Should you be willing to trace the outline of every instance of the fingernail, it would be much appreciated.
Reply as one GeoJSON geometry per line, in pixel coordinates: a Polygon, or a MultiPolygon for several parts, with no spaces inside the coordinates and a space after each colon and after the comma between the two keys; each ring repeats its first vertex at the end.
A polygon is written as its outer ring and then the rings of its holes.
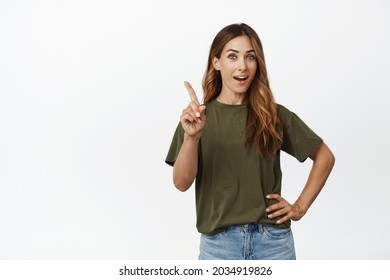
{"type": "Polygon", "coordinates": [[[196,117],[200,118],[198,117],[200,117],[200,113],[198,112],[195,113],[196,117]]]}
{"type": "Polygon", "coordinates": [[[202,123],[201,119],[198,119],[198,123],[201,124],[202,123]]]}
{"type": "Polygon", "coordinates": [[[272,214],[271,214],[266,217],[271,218],[272,218],[272,214]]]}
{"type": "Polygon", "coordinates": [[[271,210],[268,208],[267,207],[266,212],[269,212],[271,210]]]}
{"type": "Polygon", "coordinates": [[[270,195],[267,195],[266,198],[270,198],[270,195]]]}
{"type": "Polygon", "coordinates": [[[282,222],[279,220],[275,223],[280,224],[282,222]]]}

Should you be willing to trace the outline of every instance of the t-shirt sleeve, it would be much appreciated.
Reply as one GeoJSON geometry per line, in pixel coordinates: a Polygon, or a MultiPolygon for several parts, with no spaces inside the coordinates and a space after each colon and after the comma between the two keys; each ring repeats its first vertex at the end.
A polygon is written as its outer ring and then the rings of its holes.
{"type": "Polygon", "coordinates": [[[172,139],[171,144],[166,157],[165,162],[170,165],[173,166],[179,153],[179,152],[184,140],[184,130],[182,127],[180,122],[179,122],[172,139]]]}
{"type": "Polygon", "coordinates": [[[280,117],[284,127],[283,130],[283,141],[281,149],[282,150],[296,158],[298,161],[303,162],[320,146],[323,141],[321,137],[320,137],[312,130],[294,113],[290,111],[286,108],[278,104],[279,117],[280,117]]]}

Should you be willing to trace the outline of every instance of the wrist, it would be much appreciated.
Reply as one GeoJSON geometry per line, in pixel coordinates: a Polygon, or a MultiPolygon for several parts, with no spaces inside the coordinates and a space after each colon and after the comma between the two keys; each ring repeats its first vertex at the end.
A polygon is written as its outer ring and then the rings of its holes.
{"type": "Polygon", "coordinates": [[[201,135],[199,135],[191,136],[186,133],[184,133],[184,140],[185,142],[198,144],[199,141],[201,137],[201,135]]]}
{"type": "Polygon", "coordinates": [[[304,216],[308,210],[309,207],[304,203],[298,199],[293,205],[293,206],[298,213],[302,216],[304,216]]]}

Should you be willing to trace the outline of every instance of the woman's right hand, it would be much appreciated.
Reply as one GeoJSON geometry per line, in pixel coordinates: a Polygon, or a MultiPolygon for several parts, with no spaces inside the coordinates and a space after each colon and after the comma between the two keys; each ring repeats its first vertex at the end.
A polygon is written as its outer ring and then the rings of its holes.
{"type": "Polygon", "coordinates": [[[206,117],[204,113],[206,107],[205,105],[201,105],[197,98],[196,94],[189,82],[184,81],[184,83],[190,96],[191,100],[187,107],[183,110],[180,118],[181,124],[184,130],[186,135],[194,139],[200,139],[206,122],[206,117]]]}

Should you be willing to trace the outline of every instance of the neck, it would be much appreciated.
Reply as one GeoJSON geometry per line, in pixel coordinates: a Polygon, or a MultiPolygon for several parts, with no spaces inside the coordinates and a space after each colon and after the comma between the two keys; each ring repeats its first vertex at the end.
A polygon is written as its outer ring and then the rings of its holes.
{"type": "Polygon", "coordinates": [[[223,92],[221,92],[219,96],[216,99],[218,102],[229,105],[240,105],[246,103],[246,95],[242,94],[233,94],[229,95],[227,94],[223,94],[223,92]]]}

